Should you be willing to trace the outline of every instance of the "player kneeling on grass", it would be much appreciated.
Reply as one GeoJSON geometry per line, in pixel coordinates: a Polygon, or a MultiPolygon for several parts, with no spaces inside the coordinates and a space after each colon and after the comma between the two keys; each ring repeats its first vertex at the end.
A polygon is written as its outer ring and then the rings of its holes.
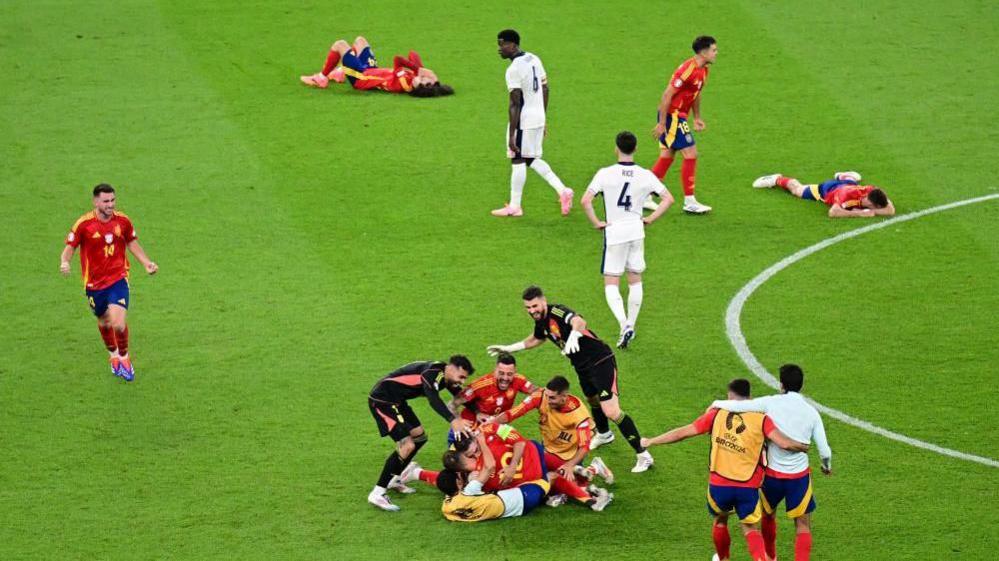
{"type": "MultiPolygon", "coordinates": [[[[709,512],[715,519],[712,532],[716,550],[715,560],[728,560],[730,556],[730,538],[727,524],[728,516],[734,511],[739,517],[752,559],[758,561],[767,561],[764,539],[760,530],[760,521],[763,515],[759,490],[764,478],[767,459],[764,448],[767,441],[788,450],[806,452],[808,445],[791,439],[782,433],[767,415],[760,413],[737,413],[713,407],[692,423],[650,439],[642,438],[644,446],[674,443],[697,435],[710,433],[711,445],[709,456],[710,473],[707,505],[709,512]]],[[[750,383],[744,379],[736,379],[728,384],[728,396],[730,400],[742,401],[750,398],[750,383]]]]}
{"type": "Polygon", "coordinates": [[[827,215],[832,218],[891,216],[895,215],[895,207],[882,189],[872,185],[860,185],[861,175],[854,171],[836,172],[834,178],[818,184],[803,184],[797,179],[775,174],[759,177],[753,183],[753,187],[758,189],[779,187],[802,199],[819,201],[831,206],[827,215]]]}
{"type": "Polygon", "coordinates": [[[332,45],[322,71],[312,75],[300,76],[301,81],[307,85],[325,89],[331,79],[339,83],[349,81],[352,87],[359,90],[380,90],[392,93],[405,93],[417,97],[434,97],[454,94],[453,87],[441,84],[435,73],[424,66],[420,57],[415,51],[410,51],[408,57],[394,56],[392,68],[380,68],[366,39],[358,36],[352,46],[344,40],[338,40],[332,45]]]}

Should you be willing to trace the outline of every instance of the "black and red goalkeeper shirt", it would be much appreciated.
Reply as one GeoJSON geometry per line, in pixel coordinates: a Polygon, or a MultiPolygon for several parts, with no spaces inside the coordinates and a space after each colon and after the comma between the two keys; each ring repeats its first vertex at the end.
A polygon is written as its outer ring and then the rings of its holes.
{"type": "Polygon", "coordinates": [[[450,384],[445,378],[444,370],[446,363],[437,361],[427,361],[409,363],[392,372],[378,381],[369,393],[372,399],[383,402],[396,404],[423,396],[427,398],[434,410],[449,422],[455,418],[454,414],[449,410],[439,395],[440,391],[446,389],[453,395],[458,395],[461,390],[461,384],[450,384]]]}

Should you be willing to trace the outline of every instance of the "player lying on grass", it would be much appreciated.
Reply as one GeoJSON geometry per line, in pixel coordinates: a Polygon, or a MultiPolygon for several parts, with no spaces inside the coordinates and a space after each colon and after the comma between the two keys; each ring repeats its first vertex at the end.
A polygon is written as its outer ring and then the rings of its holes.
{"type": "Polygon", "coordinates": [[[450,471],[443,471],[437,479],[437,486],[446,496],[442,505],[442,513],[446,519],[458,522],[479,522],[493,519],[522,516],[540,505],[550,489],[549,479],[555,474],[548,474],[543,478],[527,482],[512,488],[501,490],[494,493],[487,493],[482,490],[481,473],[465,483],[466,475],[450,471]]]}
{"type": "MultiPolygon", "coordinates": [[[[756,561],[766,561],[765,543],[759,527],[762,514],[759,489],[763,481],[767,459],[764,449],[767,440],[784,449],[806,453],[808,445],[794,440],[783,434],[766,414],[758,413],[734,413],[722,408],[711,407],[694,422],[650,439],[642,439],[645,446],[675,443],[700,434],[710,434],[709,468],[710,472],[707,506],[715,520],[712,531],[716,552],[715,560],[730,560],[730,539],[727,522],[733,510],[739,517],[752,559],[756,561]]],[[[733,403],[750,399],[751,384],[746,379],[736,379],[728,384],[728,399],[733,403]]]]}
{"type": "Polygon", "coordinates": [[[434,97],[454,94],[452,87],[441,84],[435,73],[424,66],[420,57],[415,51],[410,51],[408,57],[394,56],[392,68],[380,68],[366,39],[359,35],[352,46],[344,40],[338,40],[332,45],[321,73],[299,77],[307,85],[325,89],[331,79],[339,83],[348,80],[354,89],[363,90],[379,90],[395,93],[406,93],[418,97],[434,97]]]}
{"type": "MultiPolygon", "coordinates": [[[[460,410],[460,415],[470,429],[475,429],[480,421],[508,410],[512,407],[518,393],[531,394],[538,388],[526,378],[517,372],[516,359],[510,353],[500,353],[497,357],[496,367],[493,372],[485,375],[466,386],[459,395],[452,400],[448,407],[454,411],[460,410]]],[[[448,436],[449,445],[454,442],[454,434],[452,430],[448,436]]]]}
{"type": "Polygon", "coordinates": [[[766,188],[781,187],[798,198],[823,202],[830,206],[828,216],[834,218],[857,217],[892,216],[896,213],[894,206],[883,190],[873,185],[860,185],[861,175],[854,171],[836,172],[834,178],[818,184],[803,184],[797,179],[775,174],[759,177],[753,183],[754,188],[766,188]]]}

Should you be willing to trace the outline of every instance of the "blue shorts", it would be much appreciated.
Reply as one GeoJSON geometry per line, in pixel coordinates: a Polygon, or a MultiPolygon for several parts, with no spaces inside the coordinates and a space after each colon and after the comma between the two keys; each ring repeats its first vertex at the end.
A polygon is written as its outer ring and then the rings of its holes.
{"type": "Polygon", "coordinates": [[[755,488],[724,486],[711,484],[708,489],[707,496],[707,505],[709,513],[716,515],[735,511],[742,523],[749,524],[754,524],[760,521],[762,514],[759,488],[755,488]]]}
{"type": "Polygon", "coordinates": [[[686,118],[680,117],[676,113],[667,115],[666,122],[666,129],[659,139],[661,148],[677,151],[696,145],[686,118]]]}
{"type": "Polygon", "coordinates": [[[819,201],[823,202],[828,194],[844,185],[858,185],[857,182],[850,180],[842,180],[832,179],[817,185],[805,185],[802,194],[802,199],[819,201]]]}
{"type": "Polygon", "coordinates": [[[541,504],[547,494],[546,490],[540,485],[533,483],[529,483],[518,486],[523,496],[523,514],[527,514],[528,512],[541,504]]]}
{"type": "Polygon", "coordinates": [[[777,505],[783,500],[788,517],[793,519],[814,511],[817,506],[813,496],[810,474],[803,477],[792,479],[781,479],[767,475],[761,487],[761,496],[763,509],[766,514],[771,515],[775,513],[777,505]]]}
{"type": "Polygon", "coordinates": [[[354,73],[348,72],[345,73],[352,86],[357,80],[356,74],[362,73],[369,68],[377,68],[377,62],[370,47],[365,47],[359,54],[355,54],[352,50],[348,50],[341,58],[341,63],[344,67],[354,71],[354,73]]]}
{"type": "Polygon", "coordinates": [[[129,287],[127,279],[123,278],[107,288],[98,290],[87,290],[86,295],[90,306],[95,316],[100,317],[106,313],[108,306],[112,304],[120,306],[127,310],[129,302],[129,287]]]}

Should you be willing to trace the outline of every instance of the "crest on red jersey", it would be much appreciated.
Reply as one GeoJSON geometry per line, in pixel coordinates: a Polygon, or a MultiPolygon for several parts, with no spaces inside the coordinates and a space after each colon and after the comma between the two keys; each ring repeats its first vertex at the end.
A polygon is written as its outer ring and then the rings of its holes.
{"type": "Polygon", "coordinates": [[[112,244],[114,239],[113,234],[109,233],[105,234],[105,240],[107,244],[112,244]]]}

